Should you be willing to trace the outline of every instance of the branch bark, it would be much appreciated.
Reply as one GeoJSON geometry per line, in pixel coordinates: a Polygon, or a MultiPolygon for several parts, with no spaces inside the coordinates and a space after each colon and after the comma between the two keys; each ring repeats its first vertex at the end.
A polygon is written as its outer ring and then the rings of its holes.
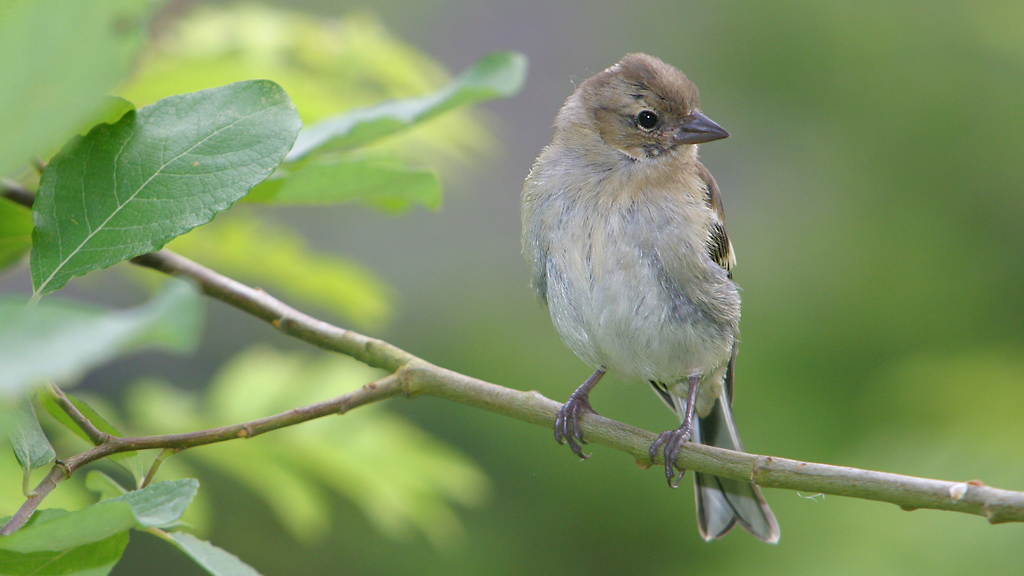
{"type": "MultiPolygon", "coordinates": [[[[196,282],[204,292],[267,321],[284,333],[325,349],[346,354],[370,365],[395,372],[407,396],[422,394],[436,396],[550,428],[560,404],[535,392],[517,391],[486,382],[436,366],[390,344],[339,328],[301,313],[264,292],[238,283],[183,257],[165,250],[135,258],[135,263],[196,282]]],[[[688,442],[676,462],[677,467],[739,480],[749,480],[761,486],[868,499],[895,504],[907,510],[926,508],[962,512],[983,516],[993,523],[1024,521],[1024,493],[993,488],[976,481],[958,482],[936,480],[738,452],[688,442]]],[[[604,445],[629,454],[641,465],[662,464],[663,460],[650,461],[648,450],[657,435],[595,414],[586,414],[582,420],[583,431],[590,442],[604,445]]]]}
{"type": "MultiPolygon", "coordinates": [[[[211,443],[253,436],[330,414],[341,414],[356,407],[398,395],[413,396],[422,394],[444,398],[551,429],[560,404],[534,391],[525,392],[502,387],[439,367],[388,343],[319,320],[297,310],[257,288],[249,287],[172,252],[164,250],[133,258],[132,263],[195,282],[204,293],[266,321],[285,334],[324,349],[348,355],[374,367],[390,371],[392,375],[338,398],[251,422],[210,430],[181,434],[131,438],[103,437],[97,447],[57,464],[0,534],[11,533],[25,523],[45,496],[65,478],[85,464],[121,451],[162,448],[179,450],[211,443]]],[[[1024,522],[1024,493],[989,487],[979,482],[950,482],[745,453],[687,442],[675,463],[677,467],[771,487],[888,502],[909,510],[924,508],[954,511],[984,516],[991,523],[1024,522]]],[[[580,422],[588,441],[630,454],[642,466],[663,463],[660,456],[652,462],[647,452],[656,434],[594,414],[586,414],[580,422]]],[[[29,206],[32,200],[7,188],[3,195],[29,206]]]]}

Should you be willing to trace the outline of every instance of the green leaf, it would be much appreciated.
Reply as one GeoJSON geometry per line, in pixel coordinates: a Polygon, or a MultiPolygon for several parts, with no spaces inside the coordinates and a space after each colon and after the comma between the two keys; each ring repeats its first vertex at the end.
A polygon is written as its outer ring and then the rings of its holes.
{"type": "Polygon", "coordinates": [[[54,509],[38,511],[32,522],[9,536],[0,536],[0,550],[8,550],[21,553],[27,553],[47,551],[64,551],[101,541],[120,533],[125,532],[136,525],[136,519],[131,506],[125,502],[104,501],[81,510],[72,512],[54,509]]]}
{"type": "Polygon", "coordinates": [[[187,533],[181,532],[172,532],[168,534],[176,545],[205,570],[213,576],[260,576],[260,573],[230,553],[205,541],[199,539],[187,533]]]}
{"type": "Polygon", "coordinates": [[[426,96],[385,102],[378,105],[351,111],[323,121],[303,130],[287,158],[288,161],[295,161],[322,148],[353,148],[410,127],[454,108],[497,98],[510,97],[519,91],[525,79],[527,67],[527,57],[517,52],[496,52],[485,56],[443,88],[426,96]]]}
{"type": "Polygon", "coordinates": [[[311,252],[301,236],[287,229],[274,226],[260,219],[229,217],[178,238],[171,246],[180,253],[192,257],[233,278],[269,289],[289,300],[323,307],[359,325],[371,327],[378,326],[390,317],[392,291],[385,283],[364,267],[335,254],[311,252]]]}
{"type": "Polygon", "coordinates": [[[0,73],[5,89],[0,90],[0,123],[8,137],[0,139],[0,176],[11,175],[35,156],[48,155],[77,130],[95,117],[105,95],[117,86],[130,71],[136,55],[146,39],[149,19],[159,3],[146,0],[104,0],[89,2],[78,0],[34,0],[14,3],[4,2],[0,11],[0,73]]]}
{"type": "Polygon", "coordinates": [[[55,460],[56,454],[49,441],[41,428],[31,401],[25,400],[18,409],[14,428],[10,433],[10,438],[17,459],[22,468],[24,476],[24,488],[27,493],[28,483],[32,470],[49,464],[55,460]]]}
{"type": "Polygon", "coordinates": [[[130,350],[155,347],[180,352],[191,350],[199,339],[202,320],[202,303],[194,289],[185,282],[171,281],[162,292],[145,304],[133,309],[110,311],[62,301],[42,302],[34,306],[27,306],[17,298],[0,298],[0,395],[12,395],[46,380],[70,384],[86,371],[130,350]]]}
{"type": "Polygon", "coordinates": [[[181,518],[198,491],[199,483],[196,479],[187,478],[156,483],[139,490],[134,490],[103,502],[125,502],[131,505],[137,521],[136,528],[142,528],[165,527],[173,525],[181,518]]]}
{"type": "MultiPolygon", "coordinates": [[[[56,402],[57,398],[50,389],[44,388],[38,395],[41,406],[55,419],[84,440],[91,442],[88,435],[56,402]]],[[[116,436],[124,436],[119,430],[105,419],[87,403],[69,393],[63,392],[69,401],[100,431],[116,436]]],[[[136,451],[111,454],[110,459],[125,468],[135,479],[138,486],[145,475],[141,458],[136,451]]]]}
{"type": "Polygon", "coordinates": [[[43,173],[34,208],[35,220],[31,265],[33,284],[38,296],[61,288],[72,278],[157,249],[176,236],[205,223],[230,206],[273,171],[290,148],[302,123],[285,91],[271,81],[257,80],[166,98],[135,113],[130,111],[114,125],[100,124],[83,137],[73,138],[54,158],[43,173]]]}
{"type": "Polygon", "coordinates": [[[281,177],[268,180],[256,187],[247,198],[251,201],[306,205],[330,204],[350,202],[360,202],[372,205],[389,212],[401,212],[417,204],[435,210],[440,208],[443,195],[440,181],[433,170],[409,166],[395,159],[344,158],[331,162],[310,162],[281,177]]]}
{"type": "MultiPolygon", "coordinates": [[[[121,558],[129,540],[129,533],[125,531],[113,535],[105,539],[75,547],[67,550],[20,553],[8,550],[0,550],[0,576],[101,576],[107,575],[121,558]]],[[[45,520],[54,510],[45,510],[36,514],[29,526],[41,518],[45,520]]]]}
{"type": "Polygon", "coordinates": [[[20,205],[0,197],[0,271],[18,261],[31,247],[32,217],[30,210],[20,205]]]}
{"type": "Polygon", "coordinates": [[[190,478],[176,481],[161,482],[140,490],[132,491],[118,497],[96,503],[82,510],[70,512],[52,510],[37,512],[39,517],[11,535],[0,537],[0,549],[24,553],[67,550],[99,541],[132,528],[143,529],[172,525],[180,518],[198,489],[198,481],[190,478]]]}
{"type": "Polygon", "coordinates": [[[90,470],[86,475],[85,484],[88,489],[98,493],[101,501],[106,500],[126,494],[128,491],[115,480],[105,473],[99,470],[90,470]]]}

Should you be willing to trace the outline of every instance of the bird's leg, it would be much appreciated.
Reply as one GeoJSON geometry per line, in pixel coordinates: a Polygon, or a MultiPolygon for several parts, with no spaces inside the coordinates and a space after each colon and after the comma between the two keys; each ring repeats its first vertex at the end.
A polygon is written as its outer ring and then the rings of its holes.
{"type": "Polygon", "coordinates": [[[689,376],[689,391],[685,414],[679,428],[661,433],[650,447],[650,457],[653,462],[660,447],[664,444],[665,469],[669,487],[676,488],[685,473],[685,469],[681,470],[676,477],[674,464],[682,446],[691,436],[695,405],[700,385],[700,376],[689,376]]]}
{"type": "Polygon", "coordinates": [[[560,445],[568,441],[570,447],[575,454],[584,460],[590,456],[583,453],[579,443],[587,444],[583,438],[582,431],[579,426],[580,417],[585,412],[591,412],[596,414],[589,402],[589,394],[606,372],[604,368],[599,368],[574,392],[558,412],[555,419],[554,430],[555,439],[560,445]]]}

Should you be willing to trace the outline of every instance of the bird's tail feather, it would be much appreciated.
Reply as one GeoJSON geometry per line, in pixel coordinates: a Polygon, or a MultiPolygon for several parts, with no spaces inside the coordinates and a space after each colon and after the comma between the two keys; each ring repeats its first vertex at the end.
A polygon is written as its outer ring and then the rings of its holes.
{"type": "MultiPolygon", "coordinates": [[[[756,537],[768,543],[778,543],[780,531],[774,515],[767,504],[759,487],[751,483],[724,478],[702,473],[695,473],[695,488],[698,525],[702,537],[707,541],[715,540],[723,536],[737,523],[756,537]]],[[[743,450],[735,425],[728,399],[725,394],[717,400],[710,414],[702,418],[696,417],[691,438],[693,442],[739,451],[743,450]]],[[[686,412],[677,407],[680,413],[686,412]]],[[[685,405],[685,400],[679,399],[685,405]]]]}

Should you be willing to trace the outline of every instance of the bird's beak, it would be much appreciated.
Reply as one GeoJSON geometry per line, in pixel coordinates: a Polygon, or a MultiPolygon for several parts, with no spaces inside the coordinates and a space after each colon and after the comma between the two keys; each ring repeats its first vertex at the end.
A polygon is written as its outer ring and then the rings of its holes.
{"type": "Polygon", "coordinates": [[[724,129],[699,111],[695,111],[686,117],[676,132],[673,137],[674,142],[680,144],[696,144],[708,142],[729,137],[729,133],[724,129]]]}

